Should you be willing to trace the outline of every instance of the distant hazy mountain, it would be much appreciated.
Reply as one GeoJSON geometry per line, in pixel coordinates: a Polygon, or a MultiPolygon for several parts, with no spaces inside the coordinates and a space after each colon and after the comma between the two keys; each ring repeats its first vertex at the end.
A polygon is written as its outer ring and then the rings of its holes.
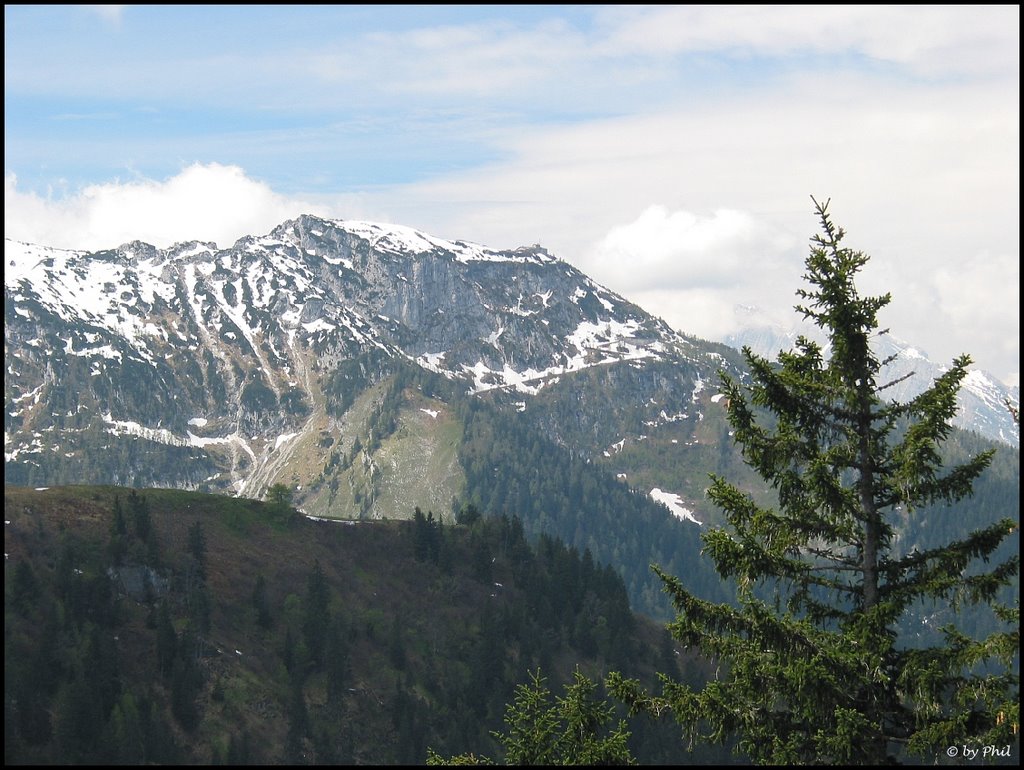
{"type": "MultiPolygon", "coordinates": [[[[1019,388],[1006,386],[993,376],[979,369],[971,369],[964,381],[958,397],[960,410],[953,423],[963,429],[973,431],[992,440],[1019,447],[1019,425],[1014,422],[1006,405],[1007,401],[1019,406],[1019,388]]],[[[945,364],[932,361],[924,352],[910,344],[886,334],[877,339],[875,349],[880,360],[893,359],[884,369],[884,382],[895,382],[886,392],[886,397],[897,401],[906,401],[922,392],[948,368],[945,364]]],[[[772,324],[756,323],[725,339],[726,343],[737,348],[748,346],[757,354],[774,359],[780,351],[792,349],[797,337],[797,333],[772,324]]]]}

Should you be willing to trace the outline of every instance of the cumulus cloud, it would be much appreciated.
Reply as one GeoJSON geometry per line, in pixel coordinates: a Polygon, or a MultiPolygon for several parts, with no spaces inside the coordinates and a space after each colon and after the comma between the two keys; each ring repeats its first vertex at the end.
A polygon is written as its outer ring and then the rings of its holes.
{"type": "Polygon", "coordinates": [[[248,177],[240,167],[195,163],[166,180],[158,181],[143,178],[92,185],[65,197],[45,197],[18,189],[16,175],[5,176],[5,237],[54,247],[78,249],[110,248],[132,240],[141,240],[160,247],[167,247],[178,241],[198,239],[229,245],[243,235],[265,232],[285,220],[303,213],[324,213],[322,206],[287,198],[274,192],[267,184],[248,177]]]}
{"type": "Polygon", "coordinates": [[[779,257],[791,243],[790,239],[772,232],[766,224],[758,222],[749,213],[722,208],[709,216],[699,216],[688,211],[670,211],[662,204],[646,208],[633,222],[613,228],[596,246],[586,262],[597,273],[607,276],[624,289],[720,287],[733,286],[753,269],[760,273],[772,273],[779,267],[779,257]]]}
{"type": "Polygon", "coordinates": [[[611,229],[581,261],[587,271],[679,329],[710,339],[720,339],[739,328],[743,320],[736,315],[737,296],[747,295],[773,307],[792,297],[792,278],[799,265],[799,245],[793,237],[746,212],[724,208],[706,216],[683,210],[670,211],[665,205],[651,205],[631,222],[611,229]]]}

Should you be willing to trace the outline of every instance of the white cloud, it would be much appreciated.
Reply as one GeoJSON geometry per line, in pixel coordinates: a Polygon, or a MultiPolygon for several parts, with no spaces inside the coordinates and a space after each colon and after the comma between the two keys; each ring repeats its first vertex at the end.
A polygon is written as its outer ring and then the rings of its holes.
{"type": "Polygon", "coordinates": [[[5,237],[54,247],[78,249],[111,248],[136,238],[163,248],[183,240],[205,240],[228,246],[243,235],[267,232],[281,222],[302,213],[323,212],[322,206],[289,199],[274,192],[267,184],[251,179],[239,167],[195,163],[163,182],[146,179],[91,185],[69,196],[55,199],[18,191],[16,175],[8,174],[5,179],[5,237]]]}
{"type": "Polygon", "coordinates": [[[793,279],[801,265],[798,240],[745,212],[723,209],[704,216],[687,211],[670,211],[663,205],[648,206],[632,223],[614,227],[578,262],[585,271],[682,331],[709,339],[720,339],[740,328],[742,320],[736,316],[737,298],[745,296],[774,307],[792,299],[793,279]]]}
{"type": "Polygon", "coordinates": [[[389,92],[404,94],[491,97],[530,88],[537,94],[536,85],[548,81],[541,91],[546,94],[552,90],[551,73],[561,67],[575,70],[587,57],[584,40],[577,30],[554,20],[526,27],[505,22],[491,22],[483,24],[422,28],[398,34],[375,34],[360,42],[361,62],[376,62],[380,68],[373,73],[384,78],[378,81],[389,92]]]}
{"type": "MultiPolygon", "coordinates": [[[[977,359],[976,352],[980,341],[975,330],[982,328],[990,330],[991,337],[984,340],[984,346],[998,351],[1005,359],[1019,358],[1019,315],[1020,271],[1018,255],[983,253],[979,252],[967,257],[957,264],[940,267],[930,278],[936,297],[935,312],[927,314],[924,323],[941,322],[953,345],[977,359]]],[[[1009,378],[1005,372],[994,372],[998,376],[1009,378]]]]}
{"type": "Polygon", "coordinates": [[[582,261],[598,276],[617,285],[623,290],[661,288],[735,287],[739,283],[749,283],[753,273],[763,275],[775,272],[780,267],[780,255],[793,246],[792,239],[772,232],[767,224],[756,221],[749,213],[722,208],[710,216],[702,217],[687,211],[669,211],[665,206],[655,205],[647,209],[633,222],[613,228],[582,261]]]}
{"type": "Polygon", "coordinates": [[[635,9],[616,7],[601,14],[607,36],[602,47],[611,52],[672,55],[711,52],[736,56],[782,56],[807,53],[837,56],[858,55],[871,60],[905,66],[915,73],[934,76],[958,73],[1009,75],[1019,67],[1019,7],[1014,5],[977,7],[937,6],[829,6],[709,6],[690,5],[635,9]]]}
{"type": "Polygon", "coordinates": [[[121,24],[126,5],[109,5],[85,5],[84,8],[95,14],[104,21],[115,26],[121,24]]]}

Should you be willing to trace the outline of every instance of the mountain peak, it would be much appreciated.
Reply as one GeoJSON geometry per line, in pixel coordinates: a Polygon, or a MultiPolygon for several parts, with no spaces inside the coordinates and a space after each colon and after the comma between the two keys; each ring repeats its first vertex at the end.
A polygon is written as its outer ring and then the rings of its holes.
{"type": "Polygon", "coordinates": [[[330,231],[342,232],[360,239],[368,244],[370,248],[381,253],[405,256],[415,256],[429,254],[436,257],[450,257],[456,261],[466,263],[483,261],[543,264],[560,261],[538,244],[511,250],[498,250],[465,240],[448,240],[431,235],[412,227],[390,223],[339,219],[327,219],[311,215],[303,215],[294,220],[287,221],[273,230],[271,235],[282,239],[295,238],[322,238],[330,231]]]}

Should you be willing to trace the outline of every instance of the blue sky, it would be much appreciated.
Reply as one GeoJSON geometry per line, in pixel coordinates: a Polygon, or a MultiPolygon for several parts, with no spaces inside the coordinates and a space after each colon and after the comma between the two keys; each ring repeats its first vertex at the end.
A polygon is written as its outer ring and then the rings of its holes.
{"type": "Polygon", "coordinates": [[[507,248],[537,242],[686,332],[719,339],[743,322],[737,306],[758,306],[765,318],[789,324],[809,237],[816,229],[809,195],[831,199],[834,218],[849,231],[848,244],[872,255],[863,288],[895,295],[884,322],[939,361],[969,351],[981,367],[1015,384],[1019,366],[1019,7],[567,6],[15,6],[5,6],[5,235],[67,248],[102,248],[136,238],[162,245],[197,237],[226,244],[305,211],[341,218],[399,222],[445,237],[507,248]]]}

